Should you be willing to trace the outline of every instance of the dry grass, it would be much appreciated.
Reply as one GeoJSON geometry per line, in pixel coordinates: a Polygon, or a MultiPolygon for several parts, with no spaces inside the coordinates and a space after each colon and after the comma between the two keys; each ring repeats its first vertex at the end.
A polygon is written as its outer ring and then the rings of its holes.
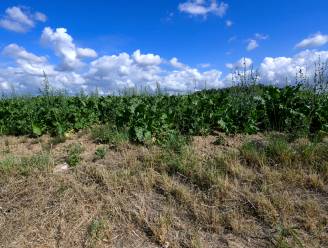
{"type": "Polygon", "coordinates": [[[75,134],[65,141],[51,138],[46,136],[36,139],[24,137],[0,137],[0,247],[186,247],[328,247],[328,173],[327,140],[315,144],[306,139],[300,139],[290,143],[280,136],[274,135],[239,136],[230,137],[220,134],[219,139],[213,136],[205,137],[195,137],[190,145],[183,146],[179,152],[154,146],[147,147],[121,142],[114,147],[110,145],[98,144],[87,134],[75,134]],[[81,144],[76,164],[64,171],[54,173],[54,167],[69,160],[72,148],[77,144],[81,144]],[[100,149],[107,151],[100,156],[96,154],[100,149]]]}

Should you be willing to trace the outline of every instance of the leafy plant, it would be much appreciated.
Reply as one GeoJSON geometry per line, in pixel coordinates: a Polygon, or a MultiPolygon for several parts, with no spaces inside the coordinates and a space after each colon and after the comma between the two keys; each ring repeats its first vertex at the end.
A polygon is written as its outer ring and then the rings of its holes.
{"type": "Polygon", "coordinates": [[[105,157],[107,152],[107,148],[103,146],[102,147],[98,147],[95,152],[95,159],[97,160],[106,158],[105,157]]]}
{"type": "Polygon", "coordinates": [[[83,152],[83,148],[81,144],[78,143],[70,145],[68,152],[66,163],[71,167],[75,167],[80,163],[81,159],[81,153],[83,152]]]}

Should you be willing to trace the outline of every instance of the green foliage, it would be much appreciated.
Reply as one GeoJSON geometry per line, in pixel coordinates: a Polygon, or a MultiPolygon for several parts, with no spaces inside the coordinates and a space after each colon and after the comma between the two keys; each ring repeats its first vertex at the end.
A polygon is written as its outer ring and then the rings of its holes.
{"type": "Polygon", "coordinates": [[[105,157],[107,152],[107,148],[103,146],[102,147],[98,147],[95,152],[95,159],[97,160],[106,158],[105,157]]]}
{"type": "Polygon", "coordinates": [[[161,134],[157,143],[162,147],[170,151],[172,151],[176,153],[181,153],[181,152],[185,146],[189,143],[189,137],[182,135],[176,131],[172,130],[166,132],[161,134]]]}
{"type": "Polygon", "coordinates": [[[300,85],[294,86],[287,86],[283,88],[244,83],[243,85],[219,90],[208,90],[186,95],[164,95],[128,94],[121,96],[109,96],[87,95],[69,96],[61,92],[54,92],[48,89],[43,91],[43,95],[34,97],[22,96],[5,97],[0,100],[0,134],[40,136],[45,133],[63,137],[65,133],[99,125],[93,132],[94,139],[99,143],[116,144],[127,139],[140,143],[164,142],[173,131],[183,135],[203,135],[218,131],[229,133],[255,133],[261,131],[271,131],[288,132],[294,135],[315,134],[321,131],[328,132],[328,96],[326,91],[314,91],[300,85]]]}
{"type": "Polygon", "coordinates": [[[124,130],[118,130],[115,126],[108,124],[104,125],[100,125],[96,126],[92,129],[91,133],[93,140],[97,143],[104,144],[108,144],[112,146],[116,146],[125,142],[129,139],[128,133],[124,130]]]}
{"type": "Polygon", "coordinates": [[[274,246],[278,248],[293,248],[291,247],[300,248],[304,248],[304,247],[300,239],[296,228],[291,227],[291,228],[284,227],[283,225],[279,225],[277,228],[277,233],[273,240],[274,246]]]}
{"type": "Polygon", "coordinates": [[[71,167],[75,167],[80,163],[81,159],[81,153],[83,152],[83,148],[81,144],[77,143],[70,145],[68,150],[67,161],[66,159],[67,164],[71,167]]]}
{"type": "Polygon", "coordinates": [[[101,233],[106,226],[105,223],[105,221],[101,219],[94,219],[89,227],[89,235],[92,240],[97,240],[101,238],[101,233]]]}
{"type": "Polygon", "coordinates": [[[53,161],[49,154],[41,153],[42,154],[38,154],[28,157],[18,157],[11,155],[6,156],[3,160],[0,161],[0,174],[16,173],[19,174],[24,175],[28,175],[31,171],[35,170],[39,170],[46,169],[53,163],[53,161]]]}
{"type": "Polygon", "coordinates": [[[266,144],[260,141],[253,140],[242,145],[241,149],[241,154],[244,160],[250,165],[260,166],[264,166],[265,165],[267,161],[267,157],[266,150],[267,149],[266,144]]]}

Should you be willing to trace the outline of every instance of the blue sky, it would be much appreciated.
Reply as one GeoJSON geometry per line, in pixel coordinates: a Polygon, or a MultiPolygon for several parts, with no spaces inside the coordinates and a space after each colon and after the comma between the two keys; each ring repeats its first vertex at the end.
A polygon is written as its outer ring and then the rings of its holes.
{"type": "Polygon", "coordinates": [[[31,0],[25,1],[1,0],[0,7],[0,90],[4,91],[13,88],[23,91],[32,91],[39,88],[44,70],[54,87],[67,88],[73,92],[79,88],[91,90],[97,87],[105,93],[128,87],[155,87],[157,82],[170,91],[188,91],[196,85],[200,90],[204,83],[215,88],[229,86],[229,72],[244,63],[259,68],[263,80],[268,83],[277,83],[283,77],[292,77],[300,66],[310,72],[311,63],[319,58],[328,60],[328,0],[299,0],[295,1],[263,0],[242,1],[238,0],[215,1],[205,0],[107,1],[103,0],[83,1],[51,1],[31,0]]]}

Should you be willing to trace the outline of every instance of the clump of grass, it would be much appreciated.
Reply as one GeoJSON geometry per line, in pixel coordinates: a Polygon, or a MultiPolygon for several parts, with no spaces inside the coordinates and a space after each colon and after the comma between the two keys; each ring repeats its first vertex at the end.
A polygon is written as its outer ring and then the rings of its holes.
{"type": "Polygon", "coordinates": [[[95,152],[95,156],[94,159],[97,160],[104,159],[107,153],[107,148],[104,146],[100,146],[102,147],[98,147],[95,152]]]}
{"type": "Polygon", "coordinates": [[[88,246],[86,247],[99,247],[98,242],[103,242],[104,240],[108,240],[110,235],[110,228],[107,222],[104,218],[97,218],[93,220],[89,226],[88,231],[88,240],[87,242],[88,246]]]}
{"type": "Polygon", "coordinates": [[[57,136],[52,137],[50,141],[51,144],[54,145],[61,144],[59,143],[64,143],[66,141],[66,137],[63,135],[55,135],[57,136]]]}
{"type": "Polygon", "coordinates": [[[76,167],[81,161],[81,153],[83,152],[83,148],[81,144],[77,143],[70,145],[69,148],[66,163],[71,167],[76,167]]]}
{"type": "Polygon", "coordinates": [[[241,154],[243,158],[244,158],[249,165],[263,166],[265,165],[267,160],[266,151],[266,145],[260,141],[251,141],[244,144],[243,144],[240,150],[241,150],[241,154]]]}
{"type": "Polygon", "coordinates": [[[215,138],[217,139],[212,143],[215,145],[226,145],[226,141],[223,135],[219,135],[215,138]]]}
{"type": "Polygon", "coordinates": [[[49,154],[43,153],[39,154],[38,154],[28,157],[19,157],[11,155],[0,161],[0,172],[4,174],[13,173],[21,174],[22,175],[26,175],[30,174],[31,171],[36,170],[42,170],[47,169],[51,164],[52,166],[53,162],[52,158],[49,154]]]}
{"type": "Polygon", "coordinates": [[[180,134],[179,132],[173,130],[164,133],[160,136],[157,142],[158,142],[161,147],[169,151],[171,151],[177,153],[181,153],[183,149],[190,141],[190,137],[185,136],[180,134]]]}
{"type": "Polygon", "coordinates": [[[104,144],[108,144],[115,147],[128,141],[129,140],[129,136],[127,131],[123,130],[124,129],[120,130],[119,129],[112,125],[106,124],[108,125],[100,125],[93,128],[91,132],[91,136],[93,140],[97,143],[104,144]]]}
{"type": "Polygon", "coordinates": [[[295,152],[292,147],[283,136],[278,136],[274,135],[269,138],[269,142],[266,151],[268,157],[271,163],[275,165],[279,164],[285,166],[291,166],[293,161],[295,158],[295,152]]]}
{"type": "Polygon", "coordinates": [[[299,237],[299,235],[295,228],[291,227],[286,227],[282,225],[278,225],[276,229],[277,230],[277,234],[275,236],[272,241],[275,247],[278,248],[304,248],[304,247],[299,237]]]}
{"type": "Polygon", "coordinates": [[[10,153],[10,143],[8,139],[5,139],[5,143],[4,141],[5,145],[5,147],[3,151],[5,153],[10,153]]]}

